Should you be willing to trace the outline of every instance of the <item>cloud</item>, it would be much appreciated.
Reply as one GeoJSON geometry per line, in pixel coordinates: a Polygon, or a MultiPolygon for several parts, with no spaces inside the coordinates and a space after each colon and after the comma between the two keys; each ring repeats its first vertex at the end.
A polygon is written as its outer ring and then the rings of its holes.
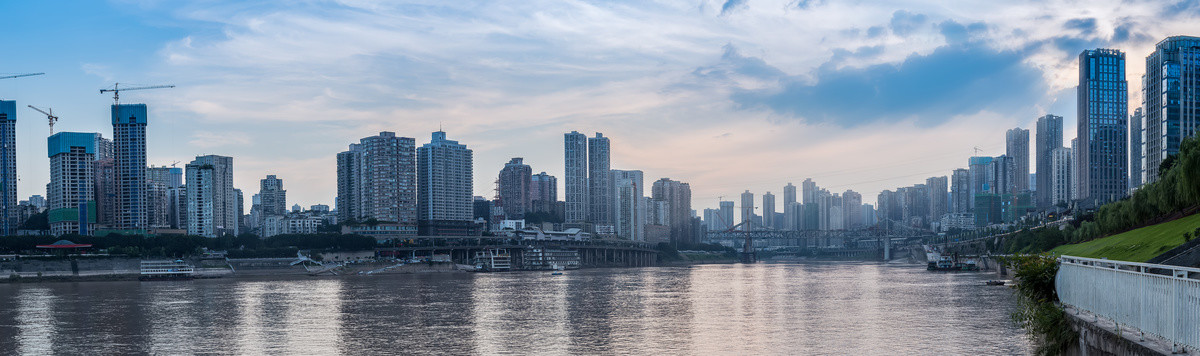
{"type": "Polygon", "coordinates": [[[826,63],[817,70],[814,83],[793,77],[780,78],[782,85],[777,88],[735,91],[731,98],[744,109],[764,109],[815,124],[831,124],[844,127],[854,127],[879,122],[910,120],[926,126],[939,124],[954,116],[981,112],[1018,113],[1039,102],[1045,90],[1040,71],[1024,63],[1025,53],[993,49],[981,44],[972,44],[940,47],[929,55],[915,55],[896,65],[884,64],[860,68],[838,67],[836,62],[826,63]]]}
{"type": "Polygon", "coordinates": [[[979,22],[975,22],[965,26],[953,20],[947,20],[938,24],[939,31],[943,36],[948,44],[956,45],[968,42],[972,36],[985,32],[987,28],[986,24],[979,22]]]}
{"type": "Polygon", "coordinates": [[[746,7],[746,0],[726,0],[722,6],[720,14],[722,16],[724,16],[739,8],[746,7]]]}
{"type": "Polygon", "coordinates": [[[1094,18],[1077,18],[1066,21],[1064,28],[1077,30],[1084,35],[1091,35],[1096,31],[1097,25],[1097,20],[1094,18]]]}
{"type": "MultiPolygon", "coordinates": [[[[245,146],[251,143],[251,138],[247,134],[240,132],[228,132],[198,131],[192,134],[192,138],[188,143],[193,146],[201,148],[221,148],[231,146],[245,146]]],[[[223,154],[231,154],[233,151],[227,151],[223,154]]]]}
{"type": "Polygon", "coordinates": [[[927,15],[914,13],[904,10],[899,10],[894,12],[889,25],[893,33],[900,36],[906,36],[912,33],[922,26],[926,24],[928,19],[927,15]]]}
{"type": "MultiPolygon", "coordinates": [[[[1139,59],[1163,36],[1194,31],[1197,2],[1099,0],[1098,5],[1065,1],[955,2],[919,0],[902,3],[799,0],[730,0],[696,3],[661,1],[394,2],[370,0],[250,4],[217,0],[144,12],[126,7],[131,25],[168,23],[179,34],[171,41],[147,45],[161,50],[147,57],[150,66],[132,68],[121,59],[93,63],[113,77],[169,78],[177,90],[140,93],[156,105],[152,158],[169,162],[227,147],[237,156],[239,182],[252,186],[261,173],[285,173],[293,198],[305,203],[329,202],[336,179],[329,169],[333,155],[358,138],[386,130],[423,140],[443,121],[451,136],[476,150],[476,177],[492,177],[509,157],[523,156],[540,171],[561,172],[561,153],[554,148],[564,131],[603,132],[614,140],[613,164],[692,182],[697,197],[761,188],[745,176],[761,176],[761,187],[779,187],[783,181],[817,172],[858,169],[872,182],[888,176],[861,168],[941,149],[966,157],[975,142],[995,139],[1002,146],[1003,130],[1030,120],[1043,110],[1073,110],[1069,101],[1077,72],[1075,57],[1082,49],[1113,45],[1139,59]],[[775,162],[782,154],[791,169],[760,163],[775,162]],[[915,147],[950,135],[954,140],[915,147]]],[[[874,189],[913,183],[901,181],[855,185],[844,177],[830,177],[823,185],[851,185],[870,199],[874,189]]],[[[493,190],[491,179],[476,178],[476,192],[493,190]]],[[[1130,65],[1132,103],[1140,69],[1130,65]]],[[[951,169],[963,162],[955,155],[944,162],[951,169]]],[[[122,58],[112,54],[88,53],[94,58],[122,58]]],[[[44,190],[36,176],[27,185],[44,190]]],[[[905,175],[939,168],[926,165],[905,175]]]]}
{"type": "Polygon", "coordinates": [[[886,29],[882,26],[873,26],[867,29],[867,34],[868,38],[877,38],[882,36],[886,34],[886,29]]]}

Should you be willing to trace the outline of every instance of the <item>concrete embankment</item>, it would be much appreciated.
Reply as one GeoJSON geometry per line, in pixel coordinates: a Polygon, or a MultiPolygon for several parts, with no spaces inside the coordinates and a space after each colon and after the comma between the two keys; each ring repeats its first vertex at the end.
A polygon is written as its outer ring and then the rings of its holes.
{"type": "Polygon", "coordinates": [[[1158,338],[1151,335],[1144,335],[1136,330],[1128,327],[1117,325],[1111,321],[1102,318],[1098,318],[1086,312],[1080,312],[1067,307],[1067,317],[1073,329],[1079,333],[1079,343],[1066,351],[1066,355],[1103,355],[1126,356],[1159,355],[1199,355],[1193,350],[1179,350],[1173,353],[1170,342],[1158,338]]]}
{"type": "MultiPolygon", "coordinates": [[[[293,276],[324,275],[399,274],[463,272],[464,268],[449,262],[402,264],[392,261],[385,261],[349,264],[334,267],[306,266],[302,264],[292,264],[296,258],[265,258],[261,259],[222,259],[210,260],[188,259],[188,263],[195,266],[194,273],[195,278],[263,278],[293,276]]],[[[140,275],[141,259],[112,257],[103,258],[59,259],[23,259],[0,261],[0,283],[7,282],[99,281],[136,280],[140,275]]]]}

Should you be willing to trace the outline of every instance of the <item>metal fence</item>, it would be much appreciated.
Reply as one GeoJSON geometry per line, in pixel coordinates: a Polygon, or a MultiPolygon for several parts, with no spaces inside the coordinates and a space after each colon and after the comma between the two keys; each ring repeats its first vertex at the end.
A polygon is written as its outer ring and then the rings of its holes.
{"type": "Polygon", "coordinates": [[[1135,328],[1145,333],[1157,336],[1173,343],[1173,347],[1184,346],[1193,349],[1200,349],[1200,269],[1174,266],[1062,256],[1056,280],[1056,290],[1062,303],[1110,320],[1118,324],[1135,328]]]}

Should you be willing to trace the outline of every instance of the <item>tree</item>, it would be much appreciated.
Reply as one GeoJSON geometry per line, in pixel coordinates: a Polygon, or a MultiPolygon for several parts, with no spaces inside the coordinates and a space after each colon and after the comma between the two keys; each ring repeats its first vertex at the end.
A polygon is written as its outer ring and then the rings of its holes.
{"type": "Polygon", "coordinates": [[[27,219],[19,225],[18,229],[23,230],[49,230],[48,217],[47,210],[39,213],[35,214],[27,219]]]}

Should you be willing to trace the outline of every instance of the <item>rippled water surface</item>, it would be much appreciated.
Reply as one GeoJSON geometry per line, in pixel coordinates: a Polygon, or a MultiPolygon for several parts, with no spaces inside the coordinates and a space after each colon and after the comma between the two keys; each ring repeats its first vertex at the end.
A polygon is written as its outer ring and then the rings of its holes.
{"type": "Polygon", "coordinates": [[[932,273],[917,265],[887,265],[867,263],[802,263],[794,264],[718,265],[568,271],[560,277],[541,272],[478,274],[440,274],[270,280],[225,279],[167,282],[100,282],[0,284],[0,354],[487,354],[900,354],[1000,355],[1028,354],[1030,347],[1022,332],[1008,321],[1016,302],[1009,288],[983,286],[990,274],[932,273]]]}

